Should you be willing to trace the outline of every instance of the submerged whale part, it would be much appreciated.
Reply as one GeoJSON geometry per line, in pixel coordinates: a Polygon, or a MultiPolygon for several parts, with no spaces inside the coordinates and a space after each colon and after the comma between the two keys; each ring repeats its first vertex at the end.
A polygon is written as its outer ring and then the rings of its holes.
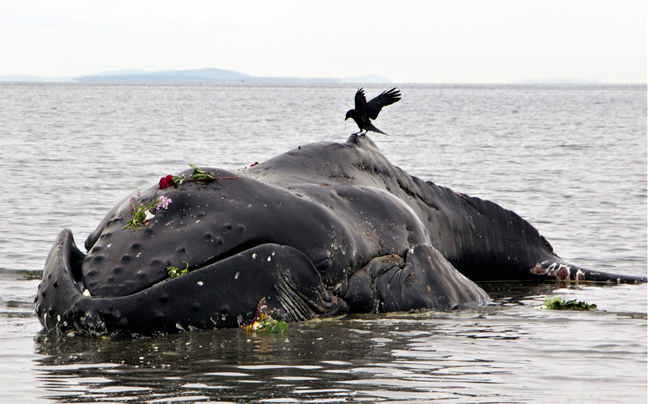
{"type": "Polygon", "coordinates": [[[93,334],[122,333],[150,335],[188,330],[243,326],[251,322],[261,301],[280,314],[283,321],[299,321],[348,313],[377,313],[418,309],[447,310],[463,305],[487,303],[488,295],[473,281],[550,279],[605,282],[646,282],[646,277],[626,276],[593,271],[568,264],[555,255],[549,243],[525,219],[493,203],[459,193],[413,177],[391,164],[368,137],[352,135],[346,143],[316,143],[300,147],[237,173],[215,168],[204,168],[214,179],[179,181],[171,179],[191,177],[190,169],[134,193],[115,205],[85,242],[86,255],[77,248],[70,231],[65,228],[57,237],[47,259],[35,302],[35,312],[47,332],[93,334]],[[133,225],[134,206],[154,206],[158,200],[167,202],[133,225]],[[172,276],[172,270],[184,269],[182,276],[172,276]]]}

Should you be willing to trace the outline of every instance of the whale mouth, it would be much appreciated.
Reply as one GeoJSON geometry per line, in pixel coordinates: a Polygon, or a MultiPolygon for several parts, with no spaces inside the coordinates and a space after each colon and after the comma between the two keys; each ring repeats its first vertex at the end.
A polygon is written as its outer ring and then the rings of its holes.
{"type": "Polygon", "coordinates": [[[288,321],[303,321],[318,315],[329,315],[349,310],[344,301],[330,294],[323,285],[319,273],[309,258],[292,247],[269,243],[249,243],[177,277],[168,277],[134,293],[120,296],[92,296],[86,287],[81,270],[85,255],[76,247],[71,232],[66,229],[59,234],[46,261],[43,278],[35,300],[35,310],[45,329],[63,332],[74,330],[84,333],[101,333],[122,330],[144,334],[160,331],[169,332],[194,328],[202,329],[240,326],[253,318],[261,301],[267,301],[267,306],[282,312],[288,321]]]}
{"type": "MultiPolygon", "coordinates": [[[[93,259],[98,257],[91,254],[85,255],[72,243],[70,250],[74,251],[73,256],[79,257],[69,263],[69,268],[79,290],[94,297],[113,298],[129,296],[149,289],[160,283],[172,281],[178,277],[199,271],[210,270],[218,270],[219,264],[239,255],[247,256],[250,260],[261,259],[259,253],[253,251],[264,245],[284,246],[270,240],[252,239],[237,245],[214,256],[203,258],[196,256],[176,259],[174,264],[154,249],[147,251],[140,248],[139,252],[147,256],[158,265],[154,266],[148,265],[144,262],[140,265],[121,266],[103,265],[105,261],[98,265],[93,265],[93,259]],[[163,265],[162,261],[166,261],[163,265]]],[[[277,252],[273,252],[271,256],[264,257],[269,263],[277,252]]],[[[314,265],[309,259],[309,264],[314,265]]]]}
{"type": "Polygon", "coordinates": [[[82,263],[85,255],[77,248],[70,230],[64,229],[58,235],[50,251],[45,264],[42,281],[39,285],[35,301],[35,311],[40,321],[47,330],[59,325],[66,309],[72,306],[80,299],[84,297],[83,293],[86,289],[81,271],[82,263]]]}

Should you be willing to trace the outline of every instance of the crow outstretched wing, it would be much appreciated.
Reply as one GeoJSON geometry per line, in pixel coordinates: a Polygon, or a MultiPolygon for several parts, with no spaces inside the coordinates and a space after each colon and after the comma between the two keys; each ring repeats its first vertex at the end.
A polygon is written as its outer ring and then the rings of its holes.
{"type": "Polygon", "coordinates": [[[365,97],[363,88],[359,88],[356,93],[355,98],[355,109],[356,113],[363,123],[367,120],[367,102],[365,97]]]}
{"type": "Polygon", "coordinates": [[[368,102],[367,103],[361,88],[356,94],[356,109],[358,109],[358,94],[360,94],[366,106],[366,113],[368,117],[375,120],[377,117],[383,106],[386,106],[394,103],[400,100],[400,92],[394,88],[390,89],[392,90],[385,91],[368,102]]]}

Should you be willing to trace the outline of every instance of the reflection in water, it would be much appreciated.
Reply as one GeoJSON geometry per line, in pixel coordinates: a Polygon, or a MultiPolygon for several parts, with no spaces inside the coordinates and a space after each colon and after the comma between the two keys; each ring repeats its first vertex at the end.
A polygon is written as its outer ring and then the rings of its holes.
{"type": "MultiPolygon", "coordinates": [[[[43,336],[37,338],[38,353],[45,355],[39,362],[40,382],[48,391],[49,398],[62,402],[80,402],[132,400],[215,400],[238,401],[273,400],[287,401],[322,400],[327,402],[344,401],[359,396],[376,399],[427,400],[435,398],[453,398],[475,395],[471,384],[492,383],[492,374],[501,374],[505,369],[467,353],[458,355],[436,350],[434,346],[436,338],[456,338],[469,342],[476,334],[485,339],[499,334],[494,326],[481,331],[469,319],[480,314],[473,312],[439,316],[421,315],[410,318],[381,319],[367,318],[338,319],[293,325],[285,335],[267,333],[247,335],[243,330],[224,330],[173,335],[161,338],[136,340],[124,339],[58,338],[43,336]],[[467,317],[458,328],[450,324],[454,316],[467,317]]],[[[510,334],[516,332],[505,327],[500,332],[510,334]]]]}
{"type": "MultiPolygon", "coordinates": [[[[377,316],[352,316],[294,324],[283,334],[265,333],[249,334],[239,329],[193,332],[150,339],[57,337],[40,334],[35,338],[37,383],[45,390],[44,397],[57,402],[176,402],[346,402],[350,401],[389,402],[428,402],[434,400],[449,402],[528,402],[562,398],[567,390],[570,397],[617,397],[619,390],[635,396],[643,383],[641,374],[622,383],[628,368],[645,369],[645,344],[630,335],[645,335],[645,311],[634,318],[615,313],[564,313],[536,309],[559,285],[549,284],[531,286],[499,284],[484,285],[495,298],[493,305],[450,312],[399,313],[377,316]],[[613,321],[620,331],[606,336],[606,343],[598,339],[603,321],[613,321]],[[592,371],[586,364],[594,359],[608,362],[608,366],[592,371]],[[609,376],[616,383],[598,384],[598,380],[609,376]]],[[[603,302],[607,290],[613,290],[610,296],[623,290],[616,288],[574,288],[574,292],[597,294],[603,302]]],[[[571,289],[559,289],[564,295],[571,289]]]]}

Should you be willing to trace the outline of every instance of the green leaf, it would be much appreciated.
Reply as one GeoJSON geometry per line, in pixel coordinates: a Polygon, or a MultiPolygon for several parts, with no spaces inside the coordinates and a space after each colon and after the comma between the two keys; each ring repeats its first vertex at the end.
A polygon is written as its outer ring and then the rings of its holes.
{"type": "Polygon", "coordinates": [[[566,301],[559,297],[554,297],[552,298],[547,298],[544,303],[545,307],[552,310],[568,310],[587,311],[592,310],[598,307],[594,304],[589,304],[585,302],[581,301],[576,301],[576,299],[566,301]]]}
{"type": "Polygon", "coordinates": [[[288,324],[282,321],[278,321],[272,326],[271,326],[269,331],[277,333],[281,333],[287,330],[288,328],[288,324]]]}
{"type": "Polygon", "coordinates": [[[186,274],[189,273],[188,266],[188,262],[184,261],[186,265],[186,269],[180,269],[177,267],[169,266],[165,267],[170,278],[175,278],[186,274]]]}
{"type": "Polygon", "coordinates": [[[209,173],[200,168],[193,164],[189,163],[190,167],[194,170],[192,174],[191,178],[195,180],[211,180],[215,179],[215,177],[213,173],[209,173]]]}

